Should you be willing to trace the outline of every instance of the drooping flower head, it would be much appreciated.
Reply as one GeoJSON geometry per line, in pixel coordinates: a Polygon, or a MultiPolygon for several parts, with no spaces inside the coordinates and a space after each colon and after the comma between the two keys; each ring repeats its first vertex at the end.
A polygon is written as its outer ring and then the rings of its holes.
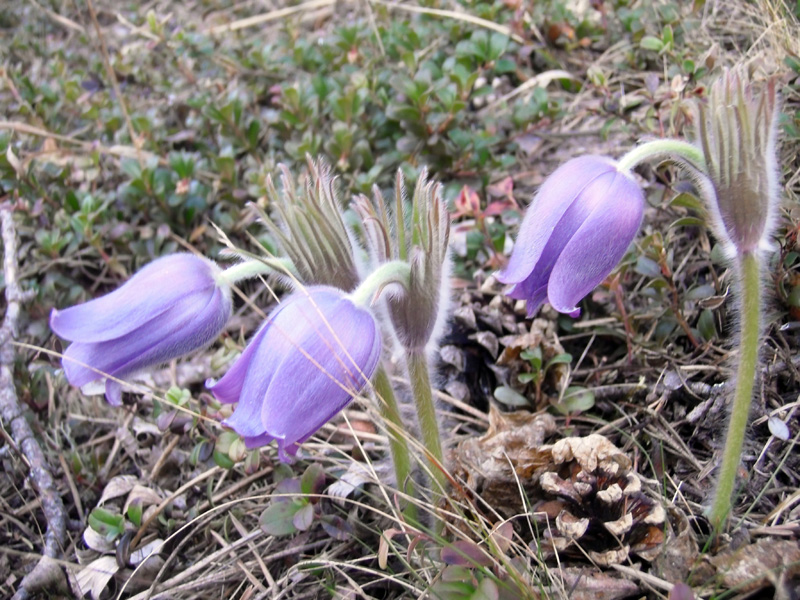
{"type": "Polygon", "coordinates": [[[274,310],[229,371],[216,383],[210,382],[210,390],[219,401],[225,403],[239,403],[234,412],[223,424],[233,429],[244,438],[248,447],[262,446],[276,439],[280,458],[287,461],[287,454],[295,454],[298,444],[304,441],[337,413],[342,410],[365,385],[376,369],[380,358],[381,340],[377,324],[369,310],[356,305],[341,290],[324,286],[312,286],[298,291],[287,298],[274,310]]]}
{"type": "Polygon", "coordinates": [[[630,173],[621,171],[613,160],[598,156],[585,156],[573,159],[562,165],[544,182],[524,218],[508,266],[497,275],[500,282],[514,285],[508,295],[513,298],[527,300],[528,317],[534,315],[544,302],[549,302],[557,311],[575,316],[579,314],[578,302],[604,280],[623,256],[641,225],[644,202],[642,192],[630,173]]]}
{"type": "Polygon", "coordinates": [[[724,73],[712,86],[706,104],[698,103],[697,127],[699,140],[705,159],[710,186],[701,184],[717,234],[731,253],[743,253],[769,247],[769,241],[778,213],[779,203],[777,153],[777,118],[779,113],[774,79],[769,80],[761,88],[750,82],[743,69],[736,69],[724,73]]]}
{"type": "Polygon", "coordinates": [[[362,195],[355,199],[354,208],[362,220],[368,247],[375,265],[394,260],[407,261],[411,268],[408,288],[405,293],[387,298],[387,307],[392,326],[400,343],[406,350],[421,351],[435,338],[446,318],[450,289],[449,273],[450,261],[448,250],[450,227],[449,215],[441,193],[441,184],[427,180],[427,171],[423,169],[416,184],[410,206],[405,205],[406,190],[402,171],[398,170],[395,187],[394,224],[380,190],[375,188],[373,201],[362,195]]]}
{"type": "MultiPolygon", "coordinates": [[[[231,314],[231,290],[221,275],[222,271],[210,260],[189,254],[173,254],[158,259],[145,266],[118,289],[104,296],[70,308],[51,311],[50,327],[59,336],[72,342],[64,353],[62,363],[67,379],[72,385],[80,387],[108,375],[120,380],[141,370],[176,358],[205,346],[219,335],[231,314]]],[[[121,405],[121,386],[117,382],[107,378],[105,388],[106,398],[113,405],[121,405]]]]}

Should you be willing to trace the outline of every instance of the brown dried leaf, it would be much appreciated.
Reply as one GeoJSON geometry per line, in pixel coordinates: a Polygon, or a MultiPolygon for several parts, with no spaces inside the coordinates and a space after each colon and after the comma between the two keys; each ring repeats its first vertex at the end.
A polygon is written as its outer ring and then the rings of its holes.
{"type": "MultiPolygon", "coordinates": [[[[568,591],[570,600],[617,600],[631,596],[640,592],[639,587],[632,581],[613,577],[593,568],[563,568],[550,571],[555,575],[560,575],[563,581],[563,589],[568,591]]],[[[560,597],[556,590],[551,597],[560,597]]]]}
{"type": "Polygon", "coordinates": [[[502,413],[492,405],[489,414],[489,427],[487,433],[480,438],[467,440],[461,443],[457,449],[457,460],[477,467],[481,475],[490,479],[494,477],[507,477],[512,474],[509,465],[513,466],[515,473],[522,478],[530,478],[535,471],[547,465],[550,461],[550,452],[542,450],[543,439],[555,432],[556,426],[554,418],[547,414],[534,415],[526,411],[502,413]]]}
{"type": "Polygon", "coordinates": [[[123,513],[127,513],[129,506],[133,504],[138,504],[143,508],[150,505],[159,505],[164,498],[164,495],[152,489],[137,483],[130,492],[123,507],[123,513]]]}
{"type": "Polygon", "coordinates": [[[139,482],[139,478],[134,475],[121,475],[112,478],[107,484],[97,505],[101,506],[109,500],[128,494],[139,482]]]}
{"type": "Polygon", "coordinates": [[[764,538],[753,544],[748,544],[731,553],[723,553],[708,559],[716,569],[726,587],[735,588],[740,592],[751,592],[772,585],[782,576],[795,577],[800,576],[800,542],[793,540],[776,540],[772,538],[764,538]]]}
{"type": "Polygon", "coordinates": [[[111,579],[120,569],[114,556],[102,556],[85,567],[76,575],[76,578],[82,597],[89,593],[94,600],[100,600],[101,595],[111,579]]]}
{"type": "Polygon", "coordinates": [[[668,508],[668,520],[669,528],[668,543],[664,544],[660,553],[655,559],[653,564],[654,572],[667,581],[685,581],[698,556],[698,546],[694,532],[685,514],[675,506],[668,508]]]}
{"type": "Polygon", "coordinates": [[[109,540],[103,535],[90,527],[87,527],[84,531],[83,536],[83,540],[87,548],[103,554],[113,552],[114,548],[114,542],[109,540]]]}
{"type": "Polygon", "coordinates": [[[453,460],[456,475],[464,480],[469,488],[479,493],[491,505],[497,507],[507,516],[520,512],[523,508],[517,481],[524,487],[538,481],[538,474],[551,463],[550,450],[542,450],[543,440],[555,432],[556,426],[554,418],[548,414],[534,415],[525,411],[502,413],[491,405],[489,416],[489,429],[483,437],[463,440],[454,451],[453,460]]]}

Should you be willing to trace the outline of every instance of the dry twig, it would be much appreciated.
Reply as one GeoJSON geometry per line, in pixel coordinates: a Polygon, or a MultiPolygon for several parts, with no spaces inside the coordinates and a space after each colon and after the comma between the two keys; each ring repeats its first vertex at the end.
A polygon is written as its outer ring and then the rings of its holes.
{"type": "Polygon", "coordinates": [[[5,280],[6,313],[0,331],[0,415],[14,442],[30,469],[30,481],[39,494],[47,523],[42,557],[34,569],[23,578],[14,597],[17,600],[23,600],[38,590],[46,587],[51,590],[64,583],[63,574],[55,560],[60,554],[66,539],[66,514],[63,502],[57,490],[44,454],[28,424],[19,405],[13,377],[15,353],[14,342],[18,333],[18,321],[22,303],[30,296],[20,289],[17,277],[17,242],[11,207],[0,207],[1,228],[4,251],[3,269],[5,280]]]}

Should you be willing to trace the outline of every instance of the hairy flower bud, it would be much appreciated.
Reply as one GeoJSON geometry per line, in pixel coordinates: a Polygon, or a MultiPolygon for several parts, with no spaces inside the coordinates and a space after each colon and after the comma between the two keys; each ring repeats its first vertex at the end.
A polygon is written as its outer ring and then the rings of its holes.
{"type": "MultiPolygon", "coordinates": [[[[158,259],[145,266],[118,289],[106,295],[77,306],[61,310],[53,309],[50,319],[50,327],[58,336],[73,342],[64,353],[62,363],[68,382],[79,387],[108,375],[120,379],[148,367],[171,360],[207,345],[218,336],[231,314],[231,290],[220,275],[222,271],[211,261],[189,254],[173,254],[158,259]]],[[[106,382],[106,398],[113,405],[121,405],[121,386],[109,378],[106,382]]]]}
{"type": "Polygon", "coordinates": [[[577,303],[594,288],[605,279],[627,250],[641,224],[644,202],[641,190],[629,172],[621,170],[613,160],[598,156],[583,156],[569,161],[561,166],[545,181],[525,215],[508,266],[496,276],[501,282],[515,285],[508,294],[512,298],[527,300],[528,316],[532,317],[546,300],[558,311],[575,316],[579,314],[577,303]]]}
{"type": "Polygon", "coordinates": [[[761,86],[751,83],[741,68],[724,73],[712,86],[706,104],[698,103],[697,125],[699,142],[704,154],[710,186],[701,184],[708,199],[709,209],[718,237],[738,254],[754,251],[760,247],[767,248],[778,213],[779,198],[776,150],[778,106],[774,78],[761,86]]]}
{"type": "Polygon", "coordinates": [[[450,292],[448,247],[450,228],[449,216],[442,196],[440,184],[428,181],[427,172],[423,170],[417,182],[409,211],[404,202],[406,192],[402,172],[398,171],[395,188],[395,224],[391,223],[385,202],[379,190],[375,189],[373,202],[364,196],[357,197],[354,206],[363,222],[368,247],[374,262],[379,264],[391,260],[407,261],[411,268],[408,288],[405,293],[389,297],[386,301],[391,322],[400,343],[406,350],[422,351],[436,334],[446,315],[450,292]]]}
{"type": "Polygon", "coordinates": [[[348,291],[355,290],[361,279],[351,234],[344,220],[333,177],[327,165],[321,161],[315,162],[308,158],[309,175],[300,191],[296,191],[295,182],[287,168],[281,165],[281,194],[276,189],[270,177],[267,181],[267,195],[275,211],[275,219],[259,209],[260,216],[267,228],[278,240],[284,253],[291,261],[301,281],[308,285],[329,285],[348,291]]]}
{"type": "Polygon", "coordinates": [[[295,453],[298,445],[312,435],[337,413],[343,409],[366,384],[376,370],[380,358],[381,340],[377,324],[369,310],[356,305],[338,289],[317,285],[296,292],[282,302],[270,315],[236,362],[218,382],[208,382],[210,390],[219,401],[225,403],[239,403],[233,415],[223,422],[244,438],[248,447],[263,446],[276,439],[281,460],[295,453]]]}

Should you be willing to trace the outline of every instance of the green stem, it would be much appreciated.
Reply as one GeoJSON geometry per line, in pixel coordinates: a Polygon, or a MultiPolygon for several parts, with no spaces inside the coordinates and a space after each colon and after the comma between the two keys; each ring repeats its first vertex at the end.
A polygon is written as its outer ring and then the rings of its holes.
{"type": "Polygon", "coordinates": [[[668,139],[660,139],[644,143],[635,147],[622,157],[617,163],[620,170],[629,171],[641,162],[659,157],[663,158],[678,157],[687,161],[703,172],[705,172],[705,158],[702,150],[694,145],[680,140],[668,139]]]}
{"type": "Polygon", "coordinates": [[[260,258],[245,261],[235,264],[219,273],[219,277],[225,281],[228,285],[232,285],[240,281],[253,278],[257,276],[275,272],[285,274],[294,272],[294,267],[292,263],[289,259],[282,258],[276,259],[260,258]]]}
{"type": "Polygon", "coordinates": [[[723,526],[731,511],[731,503],[748,421],[758,362],[758,350],[760,334],[760,316],[761,294],[760,267],[759,260],[755,253],[748,252],[739,256],[739,263],[742,299],[741,326],[736,386],[715,496],[709,514],[712,525],[717,531],[723,526]]]}
{"type": "Polygon", "coordinates": [[[410,265],[404,261],[390,261],[381,265],[370,274],[349,296],[352,301],[358,305],[367,306],[371,304],[377,295],[378,296],[385,286],[394,283],[398,283],[408,290],[410,278],[410,265]]]}
{"type": "MultiPolygon", "coordinates": [[[[412,470],[411,461],[406,436],[408,435],[401,417],[398,405],[392,384],[383,366],[379,367],[373,378],[373,383],[378,400],[380,410],[383,418],[387,424],[389,443],[397,480],[398,489],[409,496],[413,495],[414,490],[413,481],[411,475],[412,470]]],[[[417,522],[416,507],[413,502],[409,502],[404,509],[405,516],[413,522],[417,522]]]]}
{"type": "Polygon", "coordinates": [[[431,474],[434,481],[434,492],[443,495],[447,488],[447,478],[443,470],[443,455],[440,438],[438,421],[436,417],[427,359],[424,350],[406,350],[406,358],[412,393],[416,408],[419,425],[424,445],[430,455],[429,459],[431,474]]]}

